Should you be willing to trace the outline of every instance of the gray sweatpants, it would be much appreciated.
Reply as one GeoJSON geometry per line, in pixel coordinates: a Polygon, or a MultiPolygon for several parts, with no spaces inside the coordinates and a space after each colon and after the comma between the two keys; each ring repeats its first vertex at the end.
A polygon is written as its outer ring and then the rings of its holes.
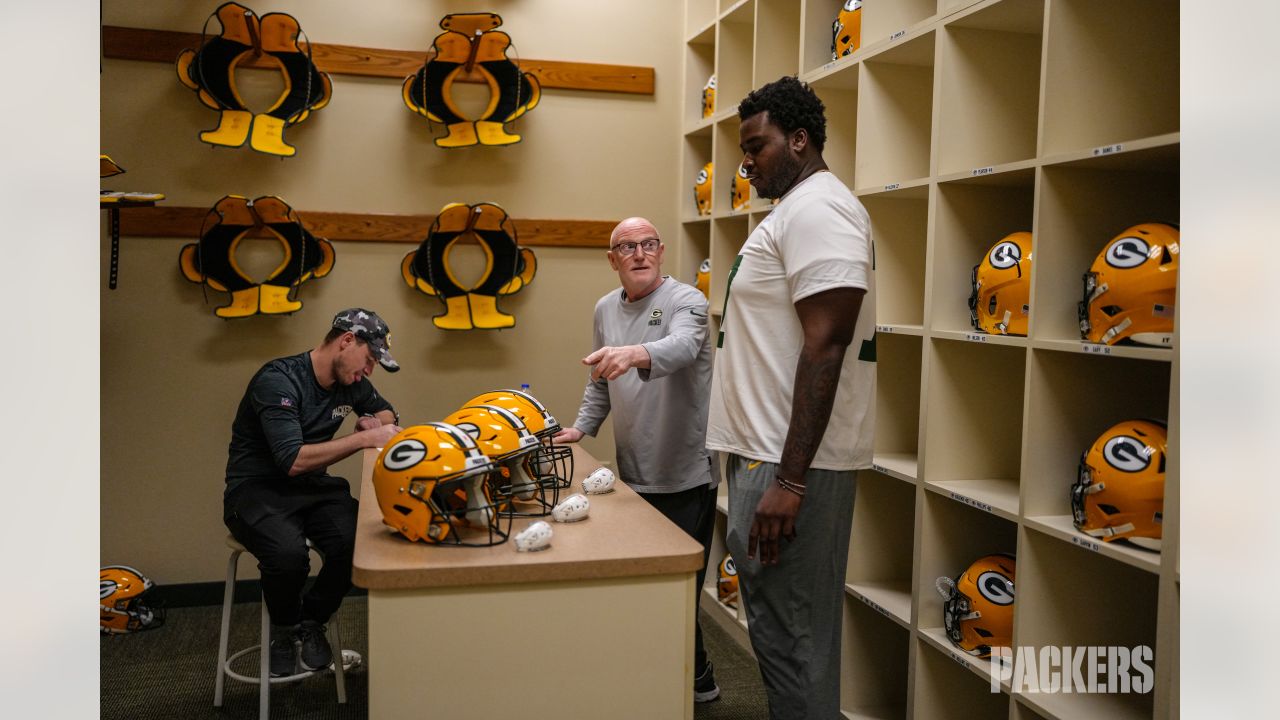
{"type": "Polygon", "coordinates": [[[727,454],[726,468],[729,487],[729,512],[727,546],[735,562],[749,624],[749,632],[767,693],[771,720],[840,720],[841,635],[846,567],[855,495],[855,471],[810,470],[805,477],[807,490],[796,521],[797,537],[793,542],[782,541],[779,564],[768,567],[747,558],[748,539],[756,508],[765,490],[775,483],[778,465],[727,454]]]}

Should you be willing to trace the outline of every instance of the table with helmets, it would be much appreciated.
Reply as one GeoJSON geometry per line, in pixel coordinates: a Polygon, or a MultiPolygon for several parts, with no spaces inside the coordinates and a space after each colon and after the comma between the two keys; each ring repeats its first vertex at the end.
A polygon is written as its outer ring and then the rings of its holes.
{"type": "MultiPolygon", "coordinates": [[[[364,454],[353,581],[369,595],[369,717],[376,718],[409,716],[558,718],[562,717],[691,718],[695,575],[702,561],[702,548],[619,480],[610,494],[590,496],[589,517],[574,523],[550,522],[554,532],[549,549],[517,553],[514,537],[536,519],[515,518],[509,541],[489,547],[440,547],[409,541],[384,524],[371,479],[379,451],[371,449],[364,454]]],[[[575,444],[572,485],[560,497],[581,492],[581,481],[601,464],[575,444]]]]}

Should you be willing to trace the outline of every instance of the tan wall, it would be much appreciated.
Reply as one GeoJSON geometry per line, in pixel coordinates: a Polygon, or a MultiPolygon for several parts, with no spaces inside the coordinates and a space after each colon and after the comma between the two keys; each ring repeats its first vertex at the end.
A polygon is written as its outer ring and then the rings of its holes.
{"type": "MultiPolygon", "coordinates": [[[[664,3],[563,0],[466,2],[371,0],[361,3],[279,1],[247,4],[259,13],[290,11],[314,42],[400,49],[428,48],[444,13],[492,9],[502,15],[521,57],[654,66],[658,87],[655,97],[544,89],[541,104],[517,124],[526,141],[515,146],[446,151],[433,147],[426,123],[403,107],[397,80],[333,76],[333,102],[285,136],[299,154],[285,161],[247,149],[213,149],[199,141],[196,133],[215,126],[217,117],[177,81],[173,65],[113,60],[102,62],[101,147],[129,172],[103,183],[106,188],[164,191],[171,205],[208,207],[224,194],[279,195],[301,211],[433,213],[448,202],[496,201],[514,217],[618,220],[632,214],[648,215],[669,238],[677,237],[675,192],[679,114],[680,22],[664,3]]],[[[445,333],[430,322],[440,302],[407,288],[399,277],[399,263],[412,244],[337,242],[334,273],[302,287],[303,310],[292,316],[223,321],[212,314],[226,296],[190,284],[178,273],[178,251],[194,238],[123,238],[118,290],[106,290],[108,240],[104,223],[102,236],[101,349],[101,561],[134,564],[162,584],[220,580],[225,568],[221,499],[230,423],[249,377],[269,358],[305,351],[319,341],[335,311],[355,304],[375,309],[390,323],[400,374],[375,373],[373,380],[409,423],[438,420],[476,392],[526,382],[564,424],[573,422],[586,375],[578,360],[589,350],[593,302],[618,284],[600,249],[536,248],[539,272],[529,289],[500,303],[519,320],[514,330],[445,333]]],[[[217,4],[105,1],[104,24],[197,32],[217,4]]],[[[277,79],[264,71],[242,71],[238,78],[248,99],[274,96],[277,79]]],[[[585,447],[600,458],[613,457],[609,426],[585,447]]],[[[245,259],[254,268],[270,262],[271,251],[259,240],[245,259]]],[[[334,473],[358,479],[358,458],[336,464],[334,473]]]]}

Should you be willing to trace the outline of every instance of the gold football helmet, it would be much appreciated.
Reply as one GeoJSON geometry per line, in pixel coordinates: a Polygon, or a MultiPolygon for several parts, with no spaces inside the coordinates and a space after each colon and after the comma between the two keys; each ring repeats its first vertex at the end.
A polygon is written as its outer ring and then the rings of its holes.
{"type": "Polygon", "coordinates": [[[731,208],[734,210],[745,210],[749,206],[750,200],[750,184],[745,170],[741,164],[740,164],[733,178],[731,190],[731,208]]]}
{"type": "Polygon", "coordinates": [[[727,552],[719,566],[719,575],[717,583],[718,597],[720,602],[730,607],[737,607],[737,603],[739,591],[739,583],[735,565],[732,557],[727,552]]]}
{"type": "Polygon", "coordinates": [[[1162,520],[1167,442],[1167,430],[1163,424],[1148,420],[1130,420],[1115,425],[1099,436],[1090,448],[1082,454],[1077,481],[1072,485],[1071,504],[1074,524],[1080,531],[1108,542],[1123,538],[1148,549],[1159,549],[1162,536],[1162,520]]]}
{"type": "Polygon", "coordinates": [[[574,467],[572,449],[567,446],[556,446],[552,438],[561,430],[561,426],[542,403],[529,393],[518,390],[505,389],[483,393],[467,401],[463,406],[484,405],[494,405],[510,412],[520,419],[539,441],[539,448],[527,458],[524,466],[528,474],[548,489],[555,487],[563,489],[570,485],[574,467]]]}
{"type": "Polygon", "coordinates": [[[697,211],[700,216],[711,215],[712,195],[713,163],[708,162],[699,172],[695,179],[694,194],[697,211]]]}
{"type": "Polygon", "coordinates": [[[971,277],[971,294],[968,302],[971,322],[974,328],[987,333],[1026,336],[1028,331],[1028,323],[1032,253],[1032,235],[1028,232],[1015,232],[1005,237],[991,247],[979,264],[974,266],[971,277]]]}
{"type": "Polygon", "coordinates": [[[1012,647],[1012,637],[1014,606],[1015,559],[1012,555],[994,554],[980,558],[974,562],[955,580],[946,577],[938,578],[936,587],[945,600],[943,608],[945,633],[950,641],[968,654],[985,658],[990,656],[992,647],[1012,647]]]}
{"type": "Polygon", "coordinates": [[[709,292],[711,268],[711,263],[710,258],[706,258],[701,261],[695,277],[695,287],[705,296],[709,298],[709,292]]]}
{"type": "Polygon", "coordinates": [[[120,565],[100,567],[100,631],[104,634],[123,634],[157,628],[164,624],[165,615],[162,608],[149,606],[143,603],[143,596],[154,587],[153,582],[134,567],[120,565]]]}
{"type": "Polygon", "coordinates": [[[862,0],[846,0],[833,23],[832,42],[832,61],[848,55],[858,50],[860,46],[860,32],[861,24],[862,0]]]}
{"type": "Polygon", "coordinates": [[[1101,251],[1084,277],[1084,298],[1078,307],[1082,337],[1091,342],[1112,345],[1125,340],[1141,344],[1168,347],[1172,342],[1179,250],[1179,229],[1174,225],[1162,223],[1145,223],[1130,227],[1110,241],[1101,251]]]}
{"type": "Polygon", "coordinates": [[[434,422],[406,428],[390,440],[378,456],[373,473],[373,485],[385,524],[411,540],[420,540],[429,544],[479,547],[499,544],[506,541],[510,530],[510,517],[499,513],[486,480],[497,467],[465,430],[446,423],[434,422]]]}
{"type": "Polygon", "coordinates": [[[701,114],[702,118],[709,118],[714,114],[715,110],[716,86],[716,75],[712,74],[702,91],[702,103],[701,114]]]}
{"type": "Polygon", "coordinates": [[[491,476],[491,490],[501,511],[522,516],[542,516],[550,512],[556,498],[546,498],[547,492],[558,493],[558,486],[547,488],[530,475],[528,468],[530,456],[541,448],[540,442],[520,418],[511,412],[495,405],[465,406],[444,418],[444,422],[457,426],[472,436],[483,451],[498,467],[491,476]],[[534,503],[537,507],[531,510],[521,503],[534,503]]]}

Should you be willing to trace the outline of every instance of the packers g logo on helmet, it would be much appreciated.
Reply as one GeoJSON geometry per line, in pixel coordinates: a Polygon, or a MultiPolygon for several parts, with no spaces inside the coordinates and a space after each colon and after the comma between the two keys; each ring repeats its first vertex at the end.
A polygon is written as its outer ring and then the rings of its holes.
{"type": "Polygon", "coordinates": [[[750,201],[750,184],[745,170],[741,164],[740,164],[733,178],[731,189],[731,208],[734,210],[746,210],[750,201]]]}
{"type": "Polygon", "coordinates": [[[731,556],[727,553],[719,565],[719,576],[717,581],[718,597],[720,602],[730,607],[737,607],[737,603],[739,591],[739,582],[735,564],[731,556]]]}
{"type": "Polygon", "coordinates": [[[700,216],[710,215],[712,199],[711,194],[713,171],[713,163],[708,162],[699,172],[695,180],[694,194],[697,211],[700,216]]]}
{"type": "Polygon", "coordinates": [[[1146,549],[1159,549],[1161,539],[1167,441],[1167,430],[1161,422],[1148,420],[1130,420],[1116,424],[1103,433],[1081,457],[1077,479],[1071,489],[1071,505],[1074,525],[1080,531],[1108,542],[1123,538],[1146,549]]]}
{"type": "Polygon", "coordinates": [[[715,110],[716,84],[716,75],[712,74],[702,91],[701,100],[701,114],[702,118],[709,118],[714,114],[715,110]]]}
{"type": "Polygon", "coordinates": [[[833,23],[832,36],[832,61],[857,51],[860,46],[860,35],[862,0],[846,0],[833,23]]]}
{"type": "Polygon", "coordinates": [[[971,294],[968,302],[971,323],[974,328],[987,333],[1025,336],[1028,331],[1032,237],[1030,232],[1015,232],[1005,237],[992,246],[979,264],[974,266],[971,276],[971,294]]]}
{"type": "Polygon", "coordinates": [[[506,542],[510,527],[510,518],[502,525],[488,483],[489,474],[498,467],[481,450],[474,439],[464,430],[445,422],[407,427],[389,441],[377,458],[372,477],[375,493],[385,524],[408,539],[432,544],[481,547],[506,542]]]}
{"type": "Polygon", "coordinates": [[[154,586],[151,580],[131,566],[111,565],[100,568],[100,633],[105,634],[124,634],[158,628],[164,624],[165,616],[163,608],[149,606],[143,603],[143,598],[154,586]]]}
{"type": "Polygon", "coordinates": [[[1145,223],[1130,227],[1110,241],[1099,253],[1088,272],[1083,275],[1084,291],[1078,310],[1082,338],[1091,342],[1111,345],[1124,341],[1166,347],[1172,344],[1179,251],[1179,230],[1175,225],[1163,223],[1145,223]]]}
{"type": "Polygon", "coordinates": [[[966,653],[980,657],[990,657],[992,647],[1011,647],[1015,593],[1014,585],[1016,564],[1013,555],[994,554],[980,558],[974,562],[957,578],[939,577],[936,582],[936,588],[944,600],[943,610],[946,635],[951,642],[966,653]]]}
{"type": "Polygon", "coordinates": [[[695,276],[695,286],[704,296],[709,298],[709,290],[711,267],[711,263],[710,258],[704,258],[701,262],[695,276]]]}

